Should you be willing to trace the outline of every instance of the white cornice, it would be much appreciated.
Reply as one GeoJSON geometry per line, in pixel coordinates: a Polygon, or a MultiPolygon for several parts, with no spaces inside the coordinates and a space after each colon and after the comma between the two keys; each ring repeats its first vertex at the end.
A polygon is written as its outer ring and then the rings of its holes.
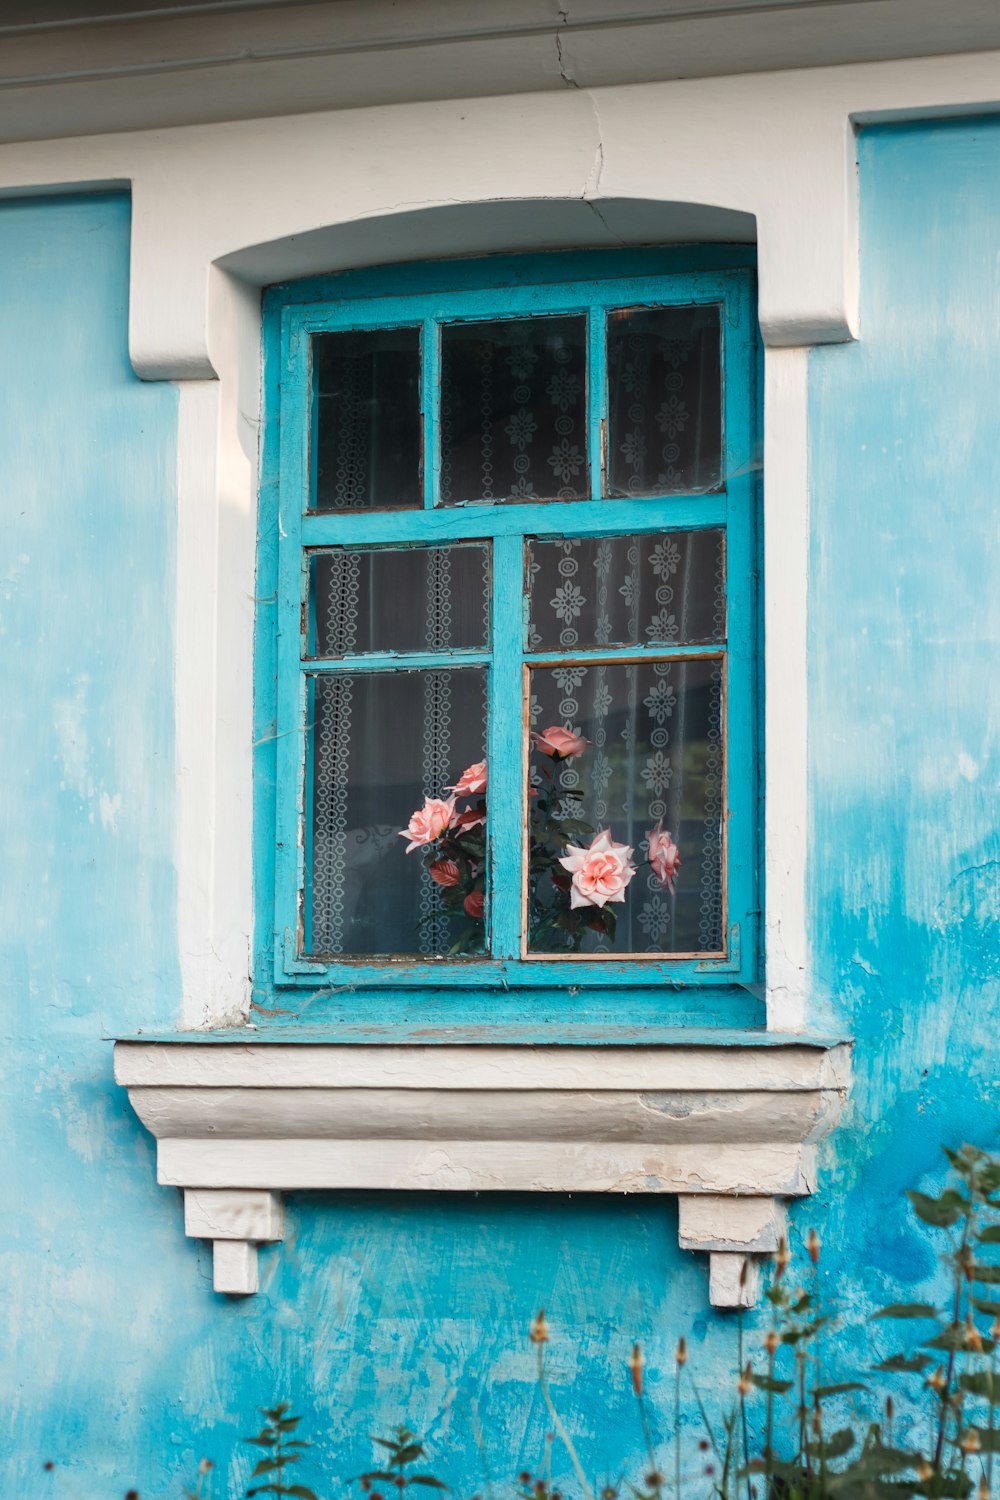
{"type": "Polygon", "coordinates": [[[282,1238],[280,1194],[286,1190],[348,1189],[637,1193],[679,1195],[681,1244],[711,1257],[710,1297],[719,1306],[748,1301],[755,1286],[755,1257],[775,1249],[781,1223],[780,1200],[809,1194],[815,1186],[815,1142],[832,1128],[848,1085],[848,1047],[747,1038],[740,1044],[657,1047],[352,1046],[322,1043],[123,1041],[115,1046],[115,1072],[138,1115],[157,1140],[157,1180],[185,1191],[187,1232],[216,1244],[216,1290],[247,1293],[257,1289],[256,1244],[282,1238]]]}
{"type": "Polygon", "coordinates": [[[0,140],[27,140],[450,98],[602,87],[987,50],[1000,46],[1000,10],[988,0],[779,0],[476,0],[406,0],[198,0],[75,5],[62,0],[24,0],[4,6],[0,23],[0,140]]]}

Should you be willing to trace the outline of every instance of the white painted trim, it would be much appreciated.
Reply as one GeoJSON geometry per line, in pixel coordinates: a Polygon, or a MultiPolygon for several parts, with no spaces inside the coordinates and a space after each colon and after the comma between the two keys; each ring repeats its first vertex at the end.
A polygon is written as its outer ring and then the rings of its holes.
{"type": "Polygon", "coordinates": [[[125,14],[87,16],[85,3],[73,6],[73,18],[37,19],[45,0],[7,0],[0,17],[0,129],[9,141],[93,134],[456,97],[571,90],[855,63],[992,49],[1000,45],[1000,14],[987,0],[838,0],[727,0],[724,5],[675,0],[478,0],[472,5],[439,0],[310,0],[306,3],[183,4],[150,13],[140,0],[125,14]],[[31,13],[32,23],[7,21],[12,7],[31,13]]]}
{"type": "Polygon", "coordinates": [[[846,1087],[848,1056],[844,1046],[803,1044],[791,1037],[786,1045],[764,1042],[729,1045],[708,1043],[642,1047],[623,1046],[383,1045],[255,1042],[250,1037],[238,1043],[119,1041],[115,1048],[115,1079],[128,1089],[236,1088],[446,1090],[589,1090],[692,1091],[716,1094],[760,1090],[783,1095],[846,1087]]]}
{"type": "Polygon", "coordinates": [[[806,876],[808,812],[807,759],[807,588],[808,570],[807,351],[803,349],[767,349],[765,356],[764,424],[764,736],[765,740],[764,869],[764,947],[768,1028],[780,1031],[804,1030],[808,1020],[808,949],[806,919],[806,876]]]}
{"type": "Polygon", "coordinates": [[[213,773],[216,739],[218,531],[215,464],[204,461],[215,452],[220,387],[216,381],[189,381],[179,387],[177,446],[177,542],[175,652],[175,745],[178,808],[177,865],[179,955],[183,989],[182,1025],[194,1027],[207,1025],[215,1011],[219,966],[214,954],[214,813],[217,791],[213,773]]]}
{"type": "Polygon", "coordinates": [[[186,1232],[215,1241],[216,1290],[246,1293],[256,1290],[256,1243],[283,1235],[277,1194],[291,1190],[340,1189],[640,1193],[681,1195],[681,1244],[710,1252],[712,1301],[725,1307],[750,1298],[754,1278],[740,1273],[750,1257],[773,1251],[782,1219],[774,1200],[812,1193],[816,1180],[815,1140],[831,1130],[848,1085],[849,1049],[755,1044],[659,1048],[355,1047],[326,1044],[163,1043],[134,1041],[116,1044],[115,1071],[137,1113],[157,1139],[157,1181],[185,1190],[186,1232]]]}

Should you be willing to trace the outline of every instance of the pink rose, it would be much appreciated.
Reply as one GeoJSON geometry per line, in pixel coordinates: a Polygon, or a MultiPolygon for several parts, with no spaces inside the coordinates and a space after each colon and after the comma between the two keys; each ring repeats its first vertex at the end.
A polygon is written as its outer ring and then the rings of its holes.
{"type": "Polygon", "coordinates": [[[434,842],[448,829],[454,816],[456,799],[454,795],[447,800],[432,798],[425,798],[424,806],[413,813],[409,821],[407,829],[400,832],[399,836],[410,840],[405,851],[407,853],[420,846],[434,842]]]}
{"type": "Polygon", "coordinates": [[[459,883],[460,877],[459,867],[455,861],[444,859],[440,859],[431,863],[427,867],[432,880],[437,884],[443,887],[453,887],[459,883]]]}
{"type": "Polygon", "coordinates": [[[464,910],[469,917],[480,920],[484,918],[485,904],[483,891],[474,890],[467,895],[463,903],[464,910]]]}
{"type": "Polygon", "coordinates": [[[661,885],[667,887],[673,896],[675,893],[675,884],[681,861],[679,850],[672,838],[671,832],[662,830],[662,817],[648,835],[649,861],[655,875],[661,885]]]}
{"type": "Polygon", "coordinates": [[[588,746],[590,742],[584,737],[575,733],[568,728],[555,725],[541,732],[532,732],[532,738],[537,749],[556,758],[568,758],[581,754],[588,746]]]}
{"type": "Polygon", "coordinates": [[[487,768],[487,762],[483,760],[468,767],[454,786],[447,788],[458,796],[470,796],[479,795],[486,792],[488,779],[487,768]]]}
{"type": "Polygon", "coordinates": [[[614,843],[608,829],[597,832],[587,847],[567,845],[566,856],[558,861],[572,875],[570,901],[571,909],[589,905],[603,907],[609,902],[619,903],[624,901],[624,892],[637,870],[631,859],[633,849],[625,844],[614,843]]]}

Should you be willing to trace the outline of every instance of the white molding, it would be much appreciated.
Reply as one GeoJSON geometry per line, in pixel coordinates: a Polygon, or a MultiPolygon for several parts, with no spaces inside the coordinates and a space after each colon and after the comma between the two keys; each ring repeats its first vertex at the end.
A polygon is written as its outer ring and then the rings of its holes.
{"type": "Polygon", "coordinates": [[[45,0],[6,0],[0,24],[0,131],[9,141],[91,134],[473,95],[568,91],[618,85],[847,64],[981,50],[1000,46],[1000,15],[991,0],[848,0],[726,0],[725,4],[694,4],[687,0],[482,0],[473,5],[451,0],[251,0],[247,3],[132,4],[125,15],[82,3],[49,19],[45,0]]]}
{"type": "Polygon", "coordinates": [[[808,815],[807,754],[807,586],[808,572],[807,351],[803,349],[770,349],[765,354],[763,517],[764,563],[763,573],[765,758],[764,839],[764,946],[768,1027],[780,1032],[804,1029],[808,1020],[808,950],[806,916],[806,871],[808,815]]]}
{"type": "Polygon", "coordinates": [[[848,1047],[748,1041],[744,1044],[649,1048],[460,1046],[350,1046],[322,1043],[118,1042],[114,1070],[139,1117],[157,1139],[157,1181],[184,1190],[186,1233],[214,1240],[217,1291],[246,1294],[256,1290],[256,1244],[283,1237],[278,1193],[315,1189],[643,1193],[680,1195],[680,1245],[710,1253],[712,1302],[720,1306],[747,1305],[754,1291],[756,1258],[775,1249],[782,1219],[776,1200],[804,1196],[816,1187],[815,1142],[833,1127],[848,1086],[848,1047]]]}

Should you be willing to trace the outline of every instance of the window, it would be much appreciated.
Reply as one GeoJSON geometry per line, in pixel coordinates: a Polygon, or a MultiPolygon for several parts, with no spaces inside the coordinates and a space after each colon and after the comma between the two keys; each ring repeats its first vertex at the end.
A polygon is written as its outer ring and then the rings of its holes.
{"type": "Polygon", "coordinates": [[[273,936],[273,980],[278,986],[620,986],[747,983],[757,979],[756,741],[757,409],[753,278],[745,255],[705,251],[697,263],[674,252],[552,256],[361,273],[269,292],[265,320],[266,421],[261,556],[277,587],[259,606],[258,685],[265,707],[258,817],[260,914],[273,936]]]}

